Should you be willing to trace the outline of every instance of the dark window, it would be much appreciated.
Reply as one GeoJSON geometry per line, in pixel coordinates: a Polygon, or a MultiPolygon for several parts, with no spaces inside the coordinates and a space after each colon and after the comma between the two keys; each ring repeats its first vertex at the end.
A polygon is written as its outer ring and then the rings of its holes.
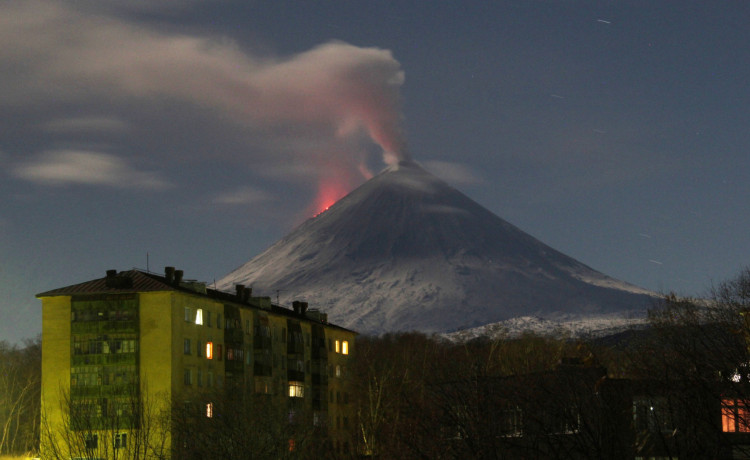
{"type": "Polygon", "coordinates": [[[97,449],[98,447],[98,435],[96,434],[87,434],[85,437],[84,442],[86,450],[87,449],[97,449]]]}

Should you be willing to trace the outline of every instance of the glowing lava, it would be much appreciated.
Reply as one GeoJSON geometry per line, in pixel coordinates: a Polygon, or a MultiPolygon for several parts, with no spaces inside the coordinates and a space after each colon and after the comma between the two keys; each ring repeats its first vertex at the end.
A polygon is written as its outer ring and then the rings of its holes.
{"type": "Polygon", "coordinates": [[[348,193],[351,188],[345,179],[341,178],[328,178],[330,179],[321,181],[318,187],[318,191],[315,202],[315,215],[316,217],[328,209],[337,201],[348,193]]]}

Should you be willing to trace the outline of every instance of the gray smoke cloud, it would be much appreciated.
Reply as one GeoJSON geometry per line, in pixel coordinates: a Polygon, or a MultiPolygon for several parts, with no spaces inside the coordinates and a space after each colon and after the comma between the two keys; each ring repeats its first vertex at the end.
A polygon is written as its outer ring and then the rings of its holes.
{"type": "Polygon", "coordinates": [[[71,3],[42,0],[6,1],[0,20],[0,57],[4,70],[0,70],[0,105],[11,106],[89,101],[99,98],[142,101],[159,96],[198,105],[215,111],[227,120],[260,128],[282,125],[298,125],[306,129],[326,130],[343,139],[353,139],[364,134],[382,148],[384,161],[389,163],[406,158],[399,94],[405,78],[399,63],[388,50],[359,47],[340,42],[330,42],[296,55],[285,57],[256,56],[242,49],[234,42],[222,37],[209,37],[165,32],[142,26],[111,15],[87,13],[74,8],[71,3]]]}

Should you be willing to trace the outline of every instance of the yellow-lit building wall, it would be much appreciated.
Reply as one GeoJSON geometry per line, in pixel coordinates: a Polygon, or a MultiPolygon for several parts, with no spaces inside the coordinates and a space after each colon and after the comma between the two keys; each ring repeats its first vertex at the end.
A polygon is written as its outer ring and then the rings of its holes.
{"type": "Polygon", "coordinates": [[[144,411],[146,417],[152,419],[145,422],[156,424],[162,429],[153,430],[153,437],[162,439],[167,451],[171,443],[171,436],[164,419],[169,412],[175,390],[176,374],[179,370],[173,365],[175,350],[174,337],[173,333],[176,313],[174,306],[174,292],[149,292],[139,294],[139,315],[140,337],[138,349],[140,374],[141,394],[145,406],[144,411]]]}
{"type": "Polygon", "coordinates": [[[42,332],[44,339],[42,343],[42,365],[41,408],[42,458],[51,441],[57,446],[62,440],[62,433],[66,426],[67,399],[70,392],[71,315],[70,296],[57,296],[42,299],[42,332]],[[47,438],[52,435],[52,439],[47,438]]]}

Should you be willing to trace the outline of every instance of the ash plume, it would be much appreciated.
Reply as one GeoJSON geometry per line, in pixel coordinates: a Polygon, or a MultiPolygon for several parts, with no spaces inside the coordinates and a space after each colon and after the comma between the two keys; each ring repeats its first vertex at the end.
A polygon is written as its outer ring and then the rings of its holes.
{"type": "Polygon", "coordinates": [[[329,42],[295,55],[278,57],[253,53],[227,38],[160,30],[106,10],[84,12],[71,2],[48,0],[9,0],[0,19],[0,41],[9,45],[0,48],[0,61],[14,73],[6,75],[0,93],[0,107],[42,107],[55,104],[94,106],[104,99],[113,107],[150,106],[154,100],[191,105],[249,132],[255,144],[267,147],[262,154],[250,148],[248,163],[277,164],[292,170],[290,163],[304,164],[323,180],[325,166],[337,162],[347,170],[347,182],[357,182],[371,175],[365,164],[370,151],[365,146],[372,141],[381,148],[384,162],[391,164],[407,157],[402,129],[399,92],[405,78],[399,63],[388,50],[370,47],[360,47],[341,42],[329,42]]]}

